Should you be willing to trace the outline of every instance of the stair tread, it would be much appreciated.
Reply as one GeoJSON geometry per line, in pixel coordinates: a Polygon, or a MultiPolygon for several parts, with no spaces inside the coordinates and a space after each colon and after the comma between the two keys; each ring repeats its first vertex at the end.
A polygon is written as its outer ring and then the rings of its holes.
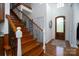
{"type": "Polygon", "coordinates": [[[28,31],[23,31],[22,29],[22,33],[24,34],[28,33],[29,34],[31,33],[28,31]]]}
{"type": "MultiPolygon", "coordinates": [[[[27,36],[33,36],[29,33],[27,34],[26,32],[25,35],[23,35],[24,38],[24,36],[27,37],[27,36]]],[[[23,33],[24,34],[24,33],[23,33]]]]}
{"type": "Polygon", "coordinates": [[[22,40],[31,39],[35,39],[32,37],[22,37],[22,40]]]}
{"type": "Polygon", "coordinates": [[[8,50],[12,48],[11,47],[7,45],[4,45],[4,49],[8,50]]]}
{"type": "Polygon", "coordinates": [[[21,27],[22,28],[21,31],[24,32],[30,32],[26,29],[24,29],[21,27]]]}
{"type": "Polygon", "coordinates": [[[27,32],[29,31],[25,28],[20,29],[23,31],[27,31],[27,32]]]}
{"type": "Polygon", "coordinates": [[[40,43],[32,43],[32,44],[24,48],[23,48],[22,52],[24,55],[27,51],[28,52],[34,48],[40,45],[38,44],[40,43]]]}
{"type": "Polygon", "coordinates": [[[22,40],[22,45],[31,41],[35,41],[32,39],[27,39],[29,40],[25,39],[27,40],[22,40]]]}
{"type": "Polygon", "coordinates": [[[25,34],[27,35],[23,35],[22,39],[25,38],[33,38],[33,35],[31,35],[25,34]]]}
{"type": "Polygon", "coordinates": [[[42,47],[40,47],[34,50],[30,53],[32,56],[37,56],[35,55],[39,56],[43,51],[42,47]]]}

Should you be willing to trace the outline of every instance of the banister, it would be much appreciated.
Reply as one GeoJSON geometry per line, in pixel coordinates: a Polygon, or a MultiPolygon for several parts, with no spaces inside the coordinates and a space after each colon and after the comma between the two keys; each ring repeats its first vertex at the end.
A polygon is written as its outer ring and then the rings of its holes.
{"type": "Polygon", "coordinates": [[[17,29],[12,21],[10,16],[8,15],[6,15],[7,18],[12,28],[14,33],[16,33],[17,43],[18,41],[17,46],[17,56],[21,56],[22,54],[21,42],[22,34],[21,27],[17,27],[17,29]]]}
{"type": "Polygon", "coordinates": [[[23,12],[17,8],[16,9],[24,15],[30,20],[33,20],[23,12]]]}
{"type": "Polygon", "coordinates": [[[18,6],[22,4],[18,3],[14,6],[13,7],[12,9],[14,9],[18,7],[18,6]]]}
{"type": "Polygon", "coordinates": [[[32,19],[23,12],[17,8],[16,9],[24,15],[35,25],[42,31],[44,30],[36,24],[32,19]]]}
{"type": "Polygon", "coordinates": [[[23,3],[19,3],[22,5],[30,9],[33,9],[31,7],[23,3]]]}
{"type": "Polygon", "coordinates": [[[21,5],[22,5],[30,9],[33,9],[31,7],[23,3],[18,3],[14,6],[13,7],[12,9],[14,9],[21,5]]]}
{"type": "Polygon", "coordinates": [[[8,20],[14,32],[16,32],[16,28],[13,22],[12,21],[10,16],[8,15],[6,15],[6,17],[8,20]]]}

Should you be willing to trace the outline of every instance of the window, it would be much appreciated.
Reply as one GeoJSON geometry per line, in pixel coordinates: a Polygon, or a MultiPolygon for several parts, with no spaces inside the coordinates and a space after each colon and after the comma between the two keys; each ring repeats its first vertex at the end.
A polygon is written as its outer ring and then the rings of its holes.
{"type": "Polygon", "coordinates": [[[57,8],[59,8],[64,7],[64,3],[57,3],[57,8]]]}
{"type": "Polygon", "coordinates": [[[62,17],[58,18],[57,19],[57,32],[64,32],[64,28],[63,30],[64,26],[64,21],[62,17]]]}

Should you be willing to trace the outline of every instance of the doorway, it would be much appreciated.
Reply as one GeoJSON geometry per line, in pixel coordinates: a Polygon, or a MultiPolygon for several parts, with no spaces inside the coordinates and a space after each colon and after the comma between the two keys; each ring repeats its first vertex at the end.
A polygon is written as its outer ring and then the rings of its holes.
{"type": "Polygon", "coordinates": [[[64,40],[65,40],[65,16],[57,16],[55,19],[55,39],[64,40]]]}

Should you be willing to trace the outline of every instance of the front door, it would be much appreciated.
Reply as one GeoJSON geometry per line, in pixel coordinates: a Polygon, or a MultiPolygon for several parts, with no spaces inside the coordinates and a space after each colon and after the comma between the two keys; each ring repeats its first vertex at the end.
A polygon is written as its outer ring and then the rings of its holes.
{"type": "Polygon", "coordinates": [[[55,18],[55,39],[64,40],[65,40],[65,16],[59,16],[55,18]]]}

